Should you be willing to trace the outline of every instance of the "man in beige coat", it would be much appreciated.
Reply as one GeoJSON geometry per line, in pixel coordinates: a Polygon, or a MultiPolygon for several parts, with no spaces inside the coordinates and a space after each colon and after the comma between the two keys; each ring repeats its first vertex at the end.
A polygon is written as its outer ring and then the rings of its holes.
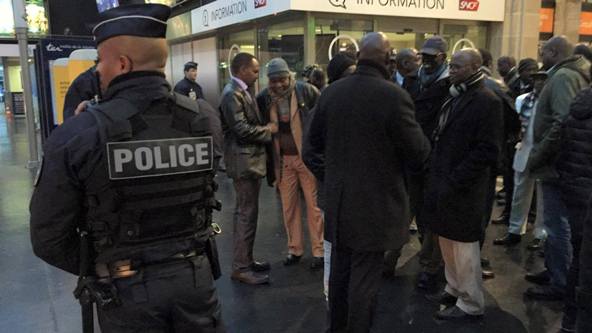
{"type": "Polygon", "coordinates": [[[277,186],[281,197],[283,216],[288,239],[288,255],[284,261],[284,265],[292,265],[298,263],[304,253],[300,193],[301,188],[306,202],[307,218],[313,258],[311,264],[311,269],[317,269],[323,267],[323,222],[320,210],[317,206],[317,191],[315,178],[302,161],[302,147],[303,127],[309,112],[314,106],[320,94],[318,90],[310,84],[296,81],[291,74],[287,62],[280,58],[274,58],[267,65],[267,73],[269,80],[269,86],[258,97],[258,103],[262,112],[268,117],[270,122],[278,124],[279,131],[273,136],[272,145],[272,154],[273,174],[267,174],[271,184],[277,186]]]}

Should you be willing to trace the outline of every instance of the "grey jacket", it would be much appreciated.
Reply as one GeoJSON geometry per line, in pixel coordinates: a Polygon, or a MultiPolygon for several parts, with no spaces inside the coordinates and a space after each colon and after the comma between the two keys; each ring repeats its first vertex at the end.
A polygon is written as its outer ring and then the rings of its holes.
{"type": "Polygon", "coordinates": [[[265,177],[267,160],[266,145],[271,143],[272,135],[260,113],[255,98],[243,90],[237,82],[233,80],[224,87],[220,107],[225,135],[224,154],[227,175],[233,179],[256,179],[265,177]]]}

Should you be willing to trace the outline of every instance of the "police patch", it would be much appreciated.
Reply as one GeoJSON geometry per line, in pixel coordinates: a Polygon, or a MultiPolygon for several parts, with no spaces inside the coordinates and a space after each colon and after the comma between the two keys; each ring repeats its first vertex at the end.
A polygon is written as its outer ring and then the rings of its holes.
{"type": "Polygon", "coordinates": [[[107,152],[110,180],[116,180],[161,176],[208,171],[213,170],[213,142],[212,137],[193,137],[186,138],[117,142],[107,143],[107,152]]]}

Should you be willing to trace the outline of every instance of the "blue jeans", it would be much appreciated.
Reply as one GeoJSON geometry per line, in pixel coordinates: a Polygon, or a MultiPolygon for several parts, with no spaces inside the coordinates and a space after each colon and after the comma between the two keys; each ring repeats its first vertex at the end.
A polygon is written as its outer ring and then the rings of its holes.
{"type": "Polygon", "coordinates": [[[543,222],[548,235],[545,244],[545,265],[550,274],[551,282],[552,287],[562,292],[564,291],[567,283],[567,276],[572,258],[571,234],[567,209],[563,201],[560,187],[554,181],[541,181],[543,200],[544,221],[543,222]]]}

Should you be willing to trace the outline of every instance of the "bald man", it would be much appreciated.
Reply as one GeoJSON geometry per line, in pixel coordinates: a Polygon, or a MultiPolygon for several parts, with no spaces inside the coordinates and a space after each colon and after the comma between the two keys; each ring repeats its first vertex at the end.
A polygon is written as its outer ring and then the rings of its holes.
{"type": "Polygon", "coordinates": [[[418,79],[418,71],[421,61],[416,49],[411,48],[407,48],[399,51],[396,56],[397,69],[394,76],[395,82],[409,93],[412,99],[416,98],[420,91],[420,85],[418,79]]]}
{"type": "Polygon", "coordinates": [[[436,313],[435,317],[440,320],[471,320],[480,318],[484,312],[484,298],[482,288],[482,277],[479,241],[481,237],[483,216],[487,214],[488,183],[499,154],[503,124],[501,100],[484,85],[485,76],[480,70],[482,63],[480,54],[475,49],[465,49],[454,54],[450,63],[450,79],[452,84],[448,98],[442,107],[433,139],[434,145],[430,159],[425,192],[424,211],[425,218],[429,220],[432,232],[439,236],[439,243],[445,267],[447,285],[442,293],[427,296],[431,300],[447,306],[436,313]]]}
{"type": "Polygon", "coordinates": [[[325,89],[317,104],[317,108],[308,133],[308,153],[325,157],[325,164],[316,170],[316,175],[324,182],[325,216],[328,226],[327,232],[333,241],[332,246],[329,291],[330,332],[370,332],[376,296],[380,286],[384,253],[388,250],[398,250],[408,241],[409,201],[404,179],[404,171],[419,172],[423,169],[429,150],[429,143],[415,119],[413,105],[409,95],[391,81],[387,66],[389,60],[390,46],[384,33],[369,33],[362,39],[357,69],[352,75],[335,82],[325,89]]]}
{"type": "Polygon", "coordinates": [[[545,245],[545,263],[546,271],[534,274],[528,274],[526,279],[530,281],[542,281],[551,282],[547,285],[528,288],[525,294],[530,298],[542,300],[564,300],[572,254],[570,239],[570,223],[567,210],[561,195],[559,179],[555,164],[560,151],[561,136],[563,123],[568,117],[570,105],[578,92],[590,84],[590,63],[582,57],[573,55],[574,47],[566,37],[558,36],[552,38],[544,44],[541,50],[543,65],[548,74],[547,82],[540,94],[535,115],[533,129],[533,147],[528,159],[527,168],[531,175],[539,179],[541,185],[543,197],[543,223],[548,235],[545,245]]]}
{"type": "Polygon", "coordinates": [[[102,20],[93,31],[97,44],[99,59],[97,64],[102,100],[57,128],[46,141],[43,165],[39,172],[30,206],[31,240],[35,254],[51,265],[79,276],[79,283],[75,293],[82,306],[84,333],[92,330],[93,301],[97,303],[97,311],[102,332],[224,332],[219,304],[213,280],[219,276],[215,246],[212,239],[211,210],[214,200],[213,180],[216,155],[220,126],[209,114],[215,114],[214,110],[202,100],[194,101],[180,94],[172,93],[163,73],[167,58],[166,23],[171,9],[163,5],[129,5],[102,12],[102,20]]]}

